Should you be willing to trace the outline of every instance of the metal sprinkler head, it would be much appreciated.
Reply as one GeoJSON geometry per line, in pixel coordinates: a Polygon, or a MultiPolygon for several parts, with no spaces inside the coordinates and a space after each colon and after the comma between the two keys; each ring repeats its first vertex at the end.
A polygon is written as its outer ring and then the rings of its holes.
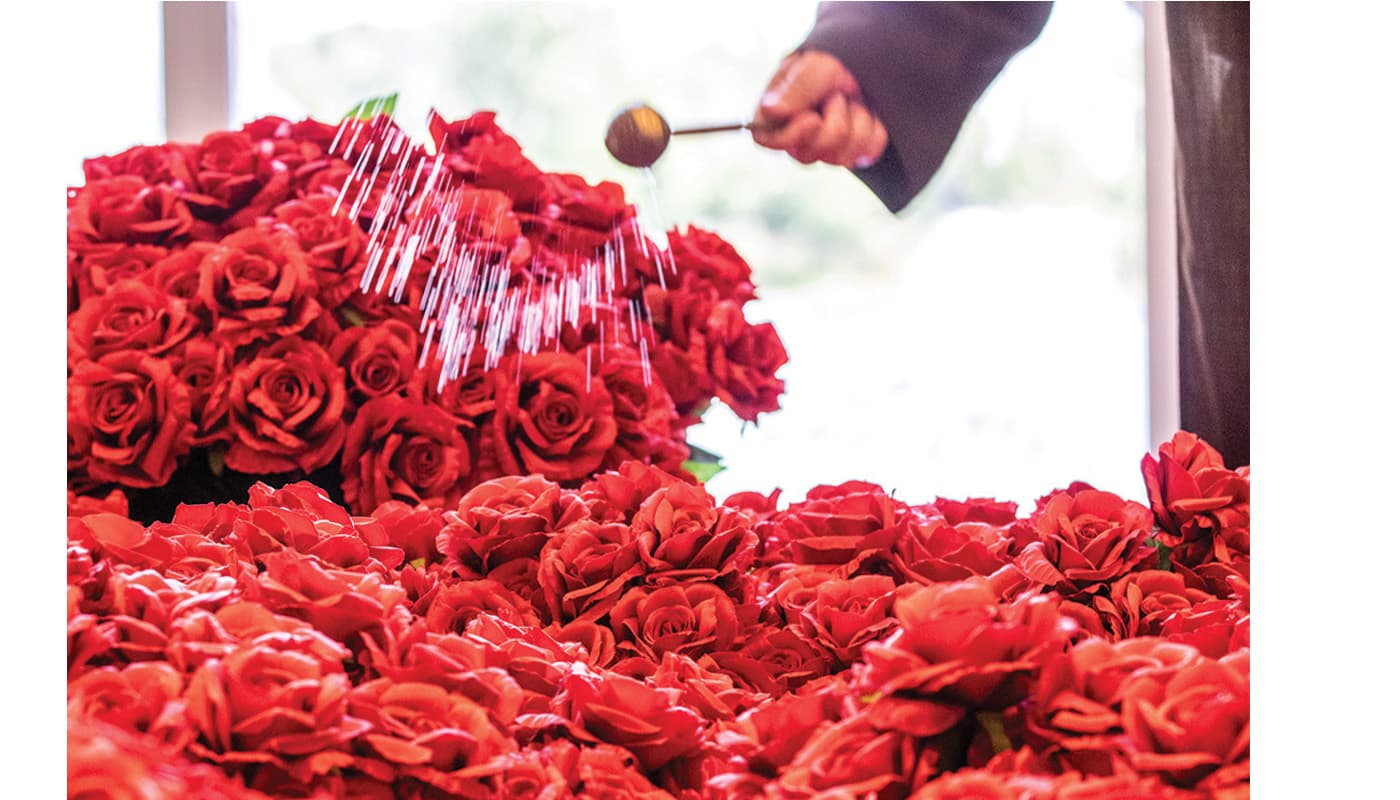
{"type": "Polygon", "coordinates": [[[604,142],[607,149],[621,163],[635,167],[651,167],[665,150],[672,134],[669,124],[655,109],[645,105],[637,105],[624,110],[615,117],[608,127],[604,142]]]}
{"type": "Polygon", "coordinates": [[[666,120],[654,109],[646,105],[638,105],[626,109],[617,115],[610,124],[605,139],[605,145],[610,153],[621,163],[636,167],[649,167],[656,162],[666,149],[672,136],[699,134],[729,131],[750,130],[756,128],[752,122],[733,123],[672,130],[666,120]]]}

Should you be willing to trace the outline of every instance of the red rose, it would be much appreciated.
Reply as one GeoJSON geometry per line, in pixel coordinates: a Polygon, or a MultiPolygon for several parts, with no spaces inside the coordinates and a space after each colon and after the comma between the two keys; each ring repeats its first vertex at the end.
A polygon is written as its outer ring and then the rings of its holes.
{"type": "Polygon", "coordinates": [[[470,621],[482,614],[498,617],[513,624],[539,627],[540,621],[529,604],[513,592],[495,580],[460,581],[441,587],[424,617],[430,630],[437,633],[461,633],[470,621]]]}
{"type": "Polygon", "coordinates": [[[655,589],[633,588],[620,598],[609,614],[612,627],[618,638],[618,647],[658,661],[663,653],[674,652],[695,657],[707,653],[728,651],[740,634],[740,622],[734,603],[720,588],[707,583],[693,583],[683,586],[671,586],[655,589]]]}
{"type": "Polygon", "coordinates": [[[794,622],[807,638],[822,645],[832,652],[843,666],[857,661],[865,644],[881,637],[897,624],[892,612],[894,601],[895,583],[890,577],[879,575],[864,575],[845,580],[834,578],[816,585],[812,598],[795,617],[794,622]]]}
{"type": "Polygon", "coordinates": [[[193,158],[195,175],[193,184],[183,196],[194,214],[207,221],[226,224],[230,229],[246,227],[286,198],[290,190],[290,175],[286,166],[269,157],[271,148],[261,146],[245,133],[233,131],[219,131],[207,135],[201,142],[193,158]]]}
{"type": "Polygon", "coordinates": [[[231,368],[231,356],[228,348],[223,344],[204,338],[195,338],[186,341],[171,353],[170,359],[176,376],[188,388],[191,402],[191,418],[195,425],[194,447],[205,447],[227,439],[226,419],[231,368]]]}
{"type": "Polygon", "coordinates": [[[654,284],[645,287],[644,298],[653,327],[660,339],[650,350],[652,366],[669,394],[674,399],[678,413],[683,417],[692,415],[716,393],[715,379],[709,368],[709,359],[704,330],[716,303],[712,291],[695,291],[680,287],[665,288],[654,284]]]}
{"type": "Polygon", "coordinates": [[[707,788],[714,792],[706,797],[738,797],[743,788],[758,788],[752,796],[760,797],[768,776],[776,775],[786,768],[815,732],[822,730],[839,720],[841,713],[839,698],[829,693],[811,694],[783,694],[744,713],[735,722],[722,724],[714,738],[721,744],[729,757],[724,770],[707,780],[707,788]]]}
{"type": "Polygon", "coordinates": [[[452,188],[442,197],[441,202],[420,209],[414,204],[407,215],[406,224],[414,224],[422,214],[430,214],[435,222],[450,223],[452,233],[460,244],[465,246],[485,263],[505,263],[512,267],[519,268],[529,261],[532,254],[530,242],[522,235],[521,221],[513,211],[511,198],[499,191],[478,186],[463,185],[452,188]]]}
{"type": "Polygon", "coordinates": [[[578,747],[571,742],[560,740],[535,749],[507,754],[493,761],[498,771],[490,777],[500,800],[532,800],[536,798],[566,798],[576,781],[569,777],[578,758],[578,747]]]}
{"type": "Polygon", "coordinates": [[[1109,639],[1116,641],[1141,636],[1161,635],[1163,623],[1178,612],[1190,610],[1194,605],[1213,598],[1208,593],[1187,587],[1182,576],[1162,570],[1145,570],[1124,576],[1113,584],[1108,597],[1094,597],[1091,606],[1099,613],[1109,639]]]}
{"type": "Polygon", "coordinates": [[[784,382],[775,373],[788,359],[786,351],[771,323],[750,325],[736,302],[722,301],[711,310],[705,331],[708,371],[713,377],[716,395],[742,419],[755,422],[759,413],[775,411],[779,408],[778,398],[784,388],[784,382]]]}
{"type": "Polygon", "coordinates": [[[1159,449],[1159,460],[1144,456],[1142,470],[1154,514],[1165,532],[1161,538],[1167,544],[1178,545],[1173,559],[1191,568],[1210,561],[1230,565],[1237,555],[1247,555],[1250,521],[1250,482],[1247,471],[1225,470],[1219,453],[1193,435],[1182,431],[1159,449]]]}
{"type": "Polygon", "coordinates": [[[117,514],[106,512],[86,515],[80,518],[70,518],[68,522],[68,540],[79,542],[98,556],[119,564],[126,564],[141,568],[165,568],[183,554],[181,548],[169,539],[136,521],[117,514]]]}
{"type": "Polygon", "coordinates": [[[400,397],[390,396],[372,400],[360,408],[346,435],[341,461],[346,502],[356,513],[368,513],[381,504],[393,499],[444,508],[470,485],[472,456],[454,420],[438,407],[411,402],[400,397]]]}
{"type": "Polygon", "coordinates": [[[532,205],[544,193],[544,173],[524,156],[519,143],[503,131],[494,121],[495,112],[476,112],[467,119],[449,122],[434,113],[429,121],[429,129],[441,152],[446,154],[445,164],[456,174],[479,186],[503,191],[524,206],[532,205]]]}
{"type": "Polygon", "coordinates": [[[1170,641],[1190,645],[1208,657],[1222,658],[1229,653],[1249,646],[1250,616],[1247,602],[1211,599],[1188,608],[1177,609],[1160,624],[1160,635],[1170,641]]]}
{"type": "Polygon", "coordinates": [[[534,356],[519,356],[502,363],[496,370],[498,409],[493,418],[497,454],[508,471],[515,473],[538,473],[551,480],[566,481],[584,479],[601,465],[603,457],[616,440],[617,430],[612,400],[601,380],[590,378],[583,362],[566,353],[542,353],[534,356]]]}
{"type": "Polygon", "coordinates": [[[1065,766],[1090,774],[1108,775],[1125,762],[1126,741],[1120,712],[1124,682],[1136,672],[1173,673],[1181,665],[1200,660],[1200,654],[1190,647],[1169,643],[1154,637],[1144,637],[1112,643],[1099,639],[1090,639],[1047,661],[1039,677],[1028,721],[1030,731],[1046,741],[1051,757],[1065,766]]]}
{"type": "Polygon", "coordinates": [[[85,247],[79,255],[80,260],[69,267],[76,275],[79,300],[83,302],[93,296],[103,294],[123,280],[144,278],[155,264],[167,257],[169,252],[166,248],[148,245],[103,244],[85,247]]]}
{"type": "Polygon", "coordinates": [[[1029,577],[1043,584],[1091,594],[1104,583],[1155,562],[1157,552],[1145,542],[1153,530],[1151,512],[1144,506],[1109,493],[1085,488],[1076,492],[1059,492],[1044,498],[1044,506],[1031,516],[1030,534],[1036,538],[1017,556],[1016,562],[1029,577]]]}
{"type": "Polygon", "coordinates": [[[310,657],[327,669],[331,669],[351,657],[350,651],[343,645],[317,630],[306,621],[272,613],[262,603],[238,600],[212,612],[202,609],[190,609],[171,622],[170,642],[166,654],[170,662],[187,673],[210,660],[221,660],[243,643],[250,643],[260,640],[277,643],[279,649],[294,649],[310,657]]]}
{"type": "Polygon", "coordinates": [[[549,636],[561,644],[574,643],[584,650],[584,662],[594,669],[606,668],[616,660],[616,638],[611,629],[604,625],[578,619],[562,626],[554,624],[545,630],[549,636]]]}
{"type": "Polygon", "coordinates": [[[704,665],[689,657],[671,651],[654,663],[635,657],[616,664],[612,669],[625,674],[632,665],[636,665],[639,673],[631,676],[644,680],[653,687],[680,691],[677,702],[697,712],[710,721],[733,720],[737,713],[756,706],[767,698],[745,687],[724,670],[716,668],[715,663],[707,656],[704,665]]]}
{"type": "Polygon", "coordinates": [[[818,729],[794,756],[791,764],[778,776],[777,783],[784,790],[800,796],[811,796],[828,792],[835,796],[855,797],[876,796],[897,797],[907,795],[917,764],[917,751],[914,738],[895,732],[883,732],[875,728],[861,715],[818,729]]]}
{"type": "Polygon", "coordinates": [[[681,485],[698,485],[697,481],[688,472],[678,476],[651,465],[636,461],[623,462],[615,471],[600,472],[594,475],[580,487],[579,493],[588,506],[590,515],[597,521],[629,524],[645,502],[660,490],[681,485]]]}
{"type": "Polygon", "coordinates": [[[706,654],[701,661],[711,662],[748,689],[776,696],[793,691],[814,679],[827,674],[840,666],[833,663],[830,655],[791,629],[765,626],[755,631],[748,631],[743,647],[736,652],[717,652],[706,654]]]}
{"type": "Polygon", "coordinates": [[[960,721],[968,709],[1002,710],[1024,698],[1041,663],[1064,645],[1066,633],[1054,598],[1029,592],[1008,603],[999,602],[997,593],[986,579],[970,578],[958,583],[935,585],[912,591],[897,600],[893,609],[900,627],[884,641],[866,646],[863,685],[878,695],[868,709],[871,721],[881,729],[895,729],[919,736],[935,736],[960,721]]]}
{"type": "Polygon", "coordinates": [[[587,254],[594,253],[615,240],[620,224],[635,215],[635,208],[626,202],[622,187],[606,180],[594,186],[576,174],[544,173],[540,178],[542,193],[533,205],[539,210],[529,220],[533,235],[545,246],[557,252],[587,254]]]}
{"type": "Polygon", "coordinates": [[[1005,553],[1011,539],[1002,537],[997,529],[980,522],[963,522],[955,526],[940,521],[913,526],[908,536],[901,537],[895,545],[902,574],[921,583],[950,582],[974,575],[989,576],[1006,565],[1005,553]]]}
{"type": "Polygon", "coordinates": [[[90,182],[127,175],[135,176],[150,184],[189,184],[193,177],[189,162],[192,146],[176,143],[151,146],[137,145],[115,155],[86,159],[83,163],[84,178],[90,182]]]}
{"type": "Polygon", "coordinates": [[[366,266],[366,237],[362,230],[344,214],[331,212],[336,200],[335,196],[321,195],[284,203],[273,210],[273,217],[292,231],[318,283],[318,301],[327,308],[336,308],[353,293],[359,291],[361,278],[366,266]]]}
{"type": "Polygon", "coordinates": [[[644,573],[636,536],[630,527],[619,523],[602,523],[586,520],[571,525],[545,542],[540,553],[539,581],[551,619],[556,622],[597,621],[611,610],[626,588],[644,573]]]}
{"type": "Polygon", "coordinates": [[[320,347],[303,339],[283,339],[258,353],[251,361],[237,366],[231,376],[229,392],[229,427],[232,438],[224,461],[232,469],[254,474],[286,472],[299,469],[308,473],[332,461],[345,439],[346,427],[342,416],[346,405],[343,373],[320,347]]]}
{"type": "MultiPolygon", "coordinates": [[[[1029,775],[1006,775],[978,769],[964,769],[956,772],[943,774],[922,786],[911,796],[910,800],[1053,800],[1057,795],[1053,794],[1055,780],[1049,776],[1029,775]]],[[[1098,795],[1104,797],[1119,795],[1098,795]]]]}
{"type": "Polygon", "coordinates": [[[183,676],[168,664],[161,662],[143,662],[128,665],[123,669],[104,667],[89,671],[68,684],[68,701],[69,715],[99,719],[129,731],[148,734],[178,748],[183,746],[189,733],[179,701],[184,687],[183,676]]]}
{"type": "Polygon", "coordinates": [[[1173,784],[1191,788],[1214,771],[1247,761],[1249,752],[1250,685],[1248,650],[1242,650],[1217,660],[1205,658],[1178,664],[1176,670],[1138,670],[1125,680],[1121,689],[1123,730],[1130,744],[1132,766],[1140,772],[1154,773],[1173,784]]]}
{"type": "Polygon", "coordinates": [[[611,347],[603,354],[593,356],[600,365],[599,375],[613,400],[618,432],[616,442],[605,457],[603,467],[614,470],[626,460],[637,460],[654,464],[668,471],[679,472],[681,463],[689,457],[674,403],[661,383],[644,371],[635,350],[624,347],[611,347]]]}
{"type": "Polygon", "coordinates": [[[70,243],[116,243],[169,245],[188,239],[194,228],[194,219],[176,189],[160,185],[149,185],[137,176],[122,176],[92,182],[79,191],[68,212],[68,234],[70,243]]]}
{"type": "Polygon", "coordinates": [[[331,501],[325,491],[307,481],[286,484],[275,489],[259,481],[248,489],[248,505],[255,520],[259,519],[258,509],[272,509],[293,512],[280,518],[293,522],[288,527],[288,535],[282,538],[283,543],[304,553],[318,556],[330,563],[347,567],[358,566],[370,571],[382,571],[399,566],[403,560],[403,550],[391,543],[388,531],[374,518],[353,517],[340,505],[331,501]],[[311,535],[295,528],[297,516],[312,524],[311,535]],[[342,548],[329,547],[340,539],[354,539],[354,543],[342,548]],[[357,551],[351,556],[350,549],[357,551]]]}
{"type": "Polygon", "coordinates": [[[906,505],[890,498],[879,486],[859,481],[850,481],[838,486],[819,486],[809,491],[805,502],[792,505],[772,518],[777,529],[765,549],[765,558],[771,563],[789,559],[801,564],[830,565],[844,574],[854,571],[867,558],[888,562],[895,570],[893,549],[901,539],[910,535],[915,520],[906,505]]]}
{"type": "Polygon", "coordinates": [[[207,252],[200,264],[197,303],[214,317],[213,336],[225,339],[235,347],[262,339],[286,337],[305,329],[322,311],[316,300],[316,283],[299,247],[288,234],[250,227],[233,233],[219,241],[218,246],[207,252]]]}
{"type": "Polygon", "coordinates": [[[118,489],[113,489],[106,495],[100,498],[95,496],[79,495],[70,489],[67,494],[68,516],[84,516],[97,513],[110,513],[125,517],[129,515],[129,504],[128,499],[124,492],[118,489]]]}
{"type": "Polygon", "coordinates": [[[157,262],[143,276],[143,280],[172,297],[187,301],[191,307],[195,307],[199,289],[200,273],[199,269],[205,255],[216,249],[217,245],[212,242],[193,242],[187,247],[176,250],[157,262]]]}
{"type": "MultiPolygon", "coordinates": [[[[533,713],[546,711],[558,690],[559,682],[574,663],[586,658],[580,646],[571,644],[566,645],[554,640],[534,623],[524,627],[510,623],[499,616],[483,614],[471,620],[464,630],[463,636],[472,642],[485,644],[490,658],[508,672],[525,692],[523,711],[533,713]]],[[[434,640],[443,645],[447,636],[434,640]]],[[[514,725],[518,728],[523,724],[517,717],[514,725]]]]}
{"type": "Polygon", "coordinates": [[[173,373],[168,363],[139,351],[116,352],[77,365],[69,382],[70,401],[77,417],[69,419],[88,431],[91,444],[86,468],[93,478],[134,487],[160,486],[168,482],[177,465],[177,460],[189,451],[194,433],[188,390],[173,373]]]}
{"type": "Polygon", "coordinates": [[[750,266],[729,243],[716,234],[691,225],[683,233],[677,229],[668,230],[668,240],[675,269],[682,274],[693,274],[714,286],[721,298],[743,304],[755,297],[750,266]]]}
{"type": "Polygon", "coordinates": [[[358,406],[372,399],[401,393],[417,373],[417,362],[419,339],[417,332],[410,326],[398,320],[384,320],[372,326],[353,326],[340,332],[329,347],[330,356],[346,370],[351,400],[358,406]]]}
{"type": "Polygon", "coordinates": [[[575,493],[562,491],[558,485],[539,476],[510,476],[480,484],[461,498],[456,511],[445,514],[446,526],[438,536],[437,547],[446,557],[446,566],[463,575],[493,577],[514,587],[542,613],[547,607],[537,575],[541,548],[553,534],[585,516],[586,509],[575,493]]]}
{"type": "Polygon", "coordinates": [[[269,116],[246,123],[241,130],[253,138],[266,159],[279,164],[291,173],[291,193],[296,194],[301,187],[297,179],[298,174],[310,164],[323,164],[329,160],[328,149],[336,136],[337,126],[308,119],[294,123],[281,117],[269,116]]]}
{"type": "Polygon", "coordinates": [[[733,592],[753,559],[757,541],[748,514],[729,508],[716,508],[712,497],[700,486],[676,482],[666,488],[656,491],[641,504],[632,520],[632,528],[638,537],[641,554],[652,583],[689,582],[706,581],[733,592]]]}
{"type": "Polygon", "coordinates": [[[304,556],[290,549],[260,555],[259,560],[267,570],[259,576],[261,595],[258,599],[271,610],[306,620],[318,630],[339,642],[359,642],[359,632],[375,627],[405,598],[405,591],[395,584],[383,582],[378,576],[350,570],[326,568],[317,558],[304,556]]]}
{"type": "Polygon", "coordinates": [[[970,498],[964,501],[959,501],[946,498],[936,498],[933,505],[936,510],[949,524],[958,525],[969,522],[977,522],[995,526],[1005,526],[1016,521],[1017,503],[999,501],[989,498],[970,498]]]}
{"type": "Polygon", "coordinates": [[[1150,504],[1159,524],[1171,534],[1180,534],[1182,522],[1189,522],[1195,513],[1188,510],[1184,517],[1170,507],[1178,499],[1200,499],[1191,476],[1205,469],[1224,469],[1223,458],[1218,451],[1195,435],[1185,431],[1177,431],[1170,440],[1159,447],[1158,459],[1154,460],[1149,452],[1141,461],[1141,469],[1147,490],[1150,504]]]}
{"type": "Polygon", "coordinates": [[[68,320],[68,346],[70,364],[85,359],[97,359],[106,354],[123,350],[139,350],[155,355],[163,355],[189,337],[198,325],[195,316],[189,312],[183,300],[173,298],[138,280],[131,279],[114,286],[107,293],[89,298],[68,320]]]}
{"type": "Polygon", "coordinates": [[[677,691],[654,688],[634,679],[612,674],[599,676],[581,672],[570,672],[564,676],[554,701],[556,712],[579,728],[578,733],[588,741],[599,741],[624,747],[637,757],[639,766],[646,772],[656,771],[679,758],[695,753],[701,747],[703,719],[690,709],[675,702],[677,691]]]}
{"type": "Polygon", "coordinates": [[[477,348],[470,357],[461,377],[445,384],[439,392],[437,383],[441,368],[441,361],[434,359],[421,369],[416,367],[412,370],[408,390],[408,396],[423,402],[431,402],[441,406],[461,424],[482,428],[490,428],[490,415],[495,410],[497,382],[494,375],[484,367],[485,353],[477,348]]]}
{"type": "Polygon", "coordinates": [[[669,800],[676,796],[657,787],[638,771],[636,760],[629,751],[620,748],[602,745],[579,750],[577,768],[579,787],[574,796],[580,800],[669,800]]]}
{"type": "Polygon", "coordinates": [[[441,510],[423,506],[414,507],[398,501],[389,501],[374,509],[372,514],[386,529],[389,541],[395,546],[402,548],[408,561],[433,560],[437,555],[435,544],[437,536],[445,524],[441,510]]]}
{"type": "Polygon", "coordinates": [[[359,744],[393,766],[399,774],[418,779],[445,792],[460,795],[483,792],[482,780],[494,772],[498,759],[516,749],[514,741],[497,729],[487,711],[471,699],[430,684],[379,679],[359,685],[350,693],[350,709],[357,718],[367,720],[373,727],[359,737],[359,744]]]}
{"type": "MultiPolygon", "coordinates": [[[[334,668],[307,654],[292,641],[273,633],[239,646],[222,660],[205,662],[192,676],[185,694],[189,717],[200,737],[189,748],[197,756],[218,763],[274,763],[281,759],[325,759],[325,753],[347,750],[350,741],[369,730],[371,724],[346,715],[349,679],[336,664],[334,668]]],[[[327,759],[323,771],[349,762],[327,759]]]]}
{"type": "Polygon", "coordinates": [[[68,720],[67,749],[67,791],[70,798],[196,797],[205,800],[270,800],[267,795],[245,788],[240,781],[228,777],[217,767],[207,764],[191,764],[168,747],[96,720],[70,716],[68,720]]]}

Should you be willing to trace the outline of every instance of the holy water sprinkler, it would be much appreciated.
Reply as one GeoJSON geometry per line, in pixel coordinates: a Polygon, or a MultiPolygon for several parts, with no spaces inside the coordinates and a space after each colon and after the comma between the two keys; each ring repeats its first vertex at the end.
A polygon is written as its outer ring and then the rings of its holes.
{"type": "Polygon", "coordinates": [[[753,122],[736,123],[672,130],[666,120],[654,109],[645,105],[638,105],[626,109],[617,115],[609,125],[605,138],[605,147],[621,163],[635,167],[651,167],[664,152],[672,136],[753,129],[753,122]]]}

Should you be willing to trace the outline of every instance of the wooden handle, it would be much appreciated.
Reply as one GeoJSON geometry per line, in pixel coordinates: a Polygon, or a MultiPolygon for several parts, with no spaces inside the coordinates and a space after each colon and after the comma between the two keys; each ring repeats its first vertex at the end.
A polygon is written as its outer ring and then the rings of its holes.
{"type": "Polygon", "coordinates": [[[753,123],[733,123],[729,124],[688,128],[671,131],[672,135],[683,135],[742,130],[750,128],[753,123]]]}

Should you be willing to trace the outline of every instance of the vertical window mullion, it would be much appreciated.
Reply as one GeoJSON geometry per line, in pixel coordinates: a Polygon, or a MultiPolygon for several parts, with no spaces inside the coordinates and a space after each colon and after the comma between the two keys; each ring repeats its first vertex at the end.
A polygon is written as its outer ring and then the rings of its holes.
{"type": "Polygon", "coordinates": [[[1158,1],[1143,3],[1145,78],[1144,98],[1146,167],[1149,424],[1151,444],[1166,441],[1180,427],[1180,399],[1175,161],[1175,133],[1172,105],[1170,63],[1167,49],[1164,4],[1158,1]]]}
{"type": "Polygon", "coordinates": [[[207,133],[229,128],[232,84],[231,3],[219,2],[162,2],[165,131],[168,141],[199,142],[207,133]]]}

